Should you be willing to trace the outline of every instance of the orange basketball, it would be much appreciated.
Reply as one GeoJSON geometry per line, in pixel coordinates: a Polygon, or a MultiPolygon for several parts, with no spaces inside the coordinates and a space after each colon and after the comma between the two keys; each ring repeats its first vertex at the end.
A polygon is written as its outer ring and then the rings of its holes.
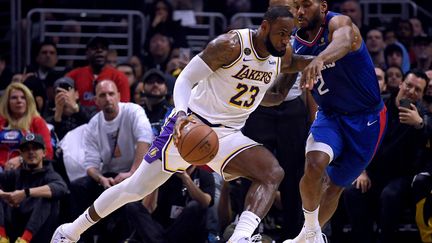
{"type": "Polygon", "coordinates": [[[206,164],[212,160],[216,155],[218,151],[219,147],[219,141],[217,135],[212,128],[202,123],[189,123],[182,129],[182,135],[178,142],[178,150],[182,158],[189,163],[195,165],[202,165],[206,164]]]}

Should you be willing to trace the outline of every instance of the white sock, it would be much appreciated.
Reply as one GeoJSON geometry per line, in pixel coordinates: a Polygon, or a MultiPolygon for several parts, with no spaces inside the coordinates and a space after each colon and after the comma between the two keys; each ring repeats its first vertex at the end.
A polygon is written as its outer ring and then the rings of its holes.
{"type": "Polygon", "coordinates": [[[305,219],[305,227],[310,229],[311,228],[315,228],[320,227],[318,218],[319,210],[319,206],[313,211],[309,211],[303,208],[304,215],[305,219]]]}
{"type": "Polygon", "coordinates": [[[69,237],[72,237],[71,241],[72,240],[78,240],[80,235],[97,222],[92,220],[89,214],[88,209],[84,211],[84,213],[79,216],[73,223],[65,225],[63,228],[63,232],[69,237]]]}
{"type": "Polygon", "coordinates": [[[233,234],[230,238],[229,242],[237,242],[237,240],[242,238],[245,237],[251,237],[253,233],[258,226],[261,220],[260,217],[249,211],[244,211],[241,215],[233,233],[233,234]]]}

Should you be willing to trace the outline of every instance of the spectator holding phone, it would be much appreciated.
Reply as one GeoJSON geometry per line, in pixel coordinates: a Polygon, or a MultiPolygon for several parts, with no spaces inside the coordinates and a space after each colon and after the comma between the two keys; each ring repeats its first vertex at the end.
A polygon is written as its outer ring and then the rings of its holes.
{"type": "Polygon", "coordinates": [[[66,133],[81,125],[87,123],[91,119],[92,115],[96,113],[96,109],[92,112],[89,108],[81,106],[78,101],[79,96],[78,92],[75,88],[74,82],[71,78],[67,77],[63,77],[55,81],[53,87],[55,91],[55,105],[54,114],[47,119],[48,123],[54,124],[54,130],[60,140],[66,135],[66,133]]]}
{"type": "MultiPolygon", "coordinates": [[[[369,166],[345,192],[345,199],[346,207],[352,226],[353,239],[357,242],[375,242],[372,222],[377,221],[380,230],[379,238],[381,243],[396,242],[395,237],[401,214],[410,205],[411,183],[415,174],[419,172],[418,158],[419,150],[424,147],[426,143],[427,131],[424,122],[425,111],[421,104],[423,95],[429,80],[425,73],[419,70],[410,70],[406,76],[405,80],[400,84],[398,93],[387,100],[386,105],[388,109],[388,119],[387,130],[384,136],[382,143],[369,166]]],[[[375,122],[371,121],[368,125],[375,122]]]]}

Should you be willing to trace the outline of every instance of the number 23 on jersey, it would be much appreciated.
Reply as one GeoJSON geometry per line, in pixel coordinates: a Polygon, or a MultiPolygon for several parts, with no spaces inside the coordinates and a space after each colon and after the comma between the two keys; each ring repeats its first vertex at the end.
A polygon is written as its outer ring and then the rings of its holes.
{"type": "Polygon", "coordinates": [[[232,105],[241,108],[245,108],[247,109],[253,106],[254,103],[257,95],[258,95],[260,90],[259,87],[255,86],[250,86],[242,83],[238,83],[236,89],[238,93],[231,97],[229,101],[230,105],[232,105]],[[246,98],[247,95],[250,98],[246,98]]]}

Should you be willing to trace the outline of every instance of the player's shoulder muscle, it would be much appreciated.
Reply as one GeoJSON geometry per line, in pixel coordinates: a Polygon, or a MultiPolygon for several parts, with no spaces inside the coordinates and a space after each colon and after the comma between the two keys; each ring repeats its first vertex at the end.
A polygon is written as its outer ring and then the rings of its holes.
{"type": "Polygon", "coordinates": [[[231,32],[224,34],[217,37],[209,43],[205,49],[200,53],[200,57],[214,70],[223,66],[230,64],[237,59],[240,54],[241,48],[240,40],[238,36],[235,32],[231,32]]]}

